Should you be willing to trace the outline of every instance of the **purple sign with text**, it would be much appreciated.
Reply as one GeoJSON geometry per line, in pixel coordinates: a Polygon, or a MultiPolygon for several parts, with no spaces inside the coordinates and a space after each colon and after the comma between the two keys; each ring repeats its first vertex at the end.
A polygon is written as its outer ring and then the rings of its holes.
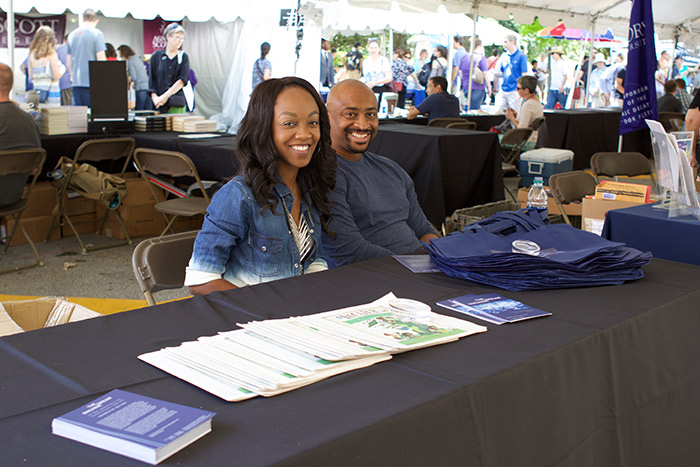
{"type": "Polygon", "coordinates": [[[654,38],[654,27],[651,0],[632,0],[632,8],[630,18],[629,35],[628,62],[624,85],[624,91],[623,105],[619,131],[621,135],[641,129],[648,130],[645,119],[658,120],[657,101],[656,97],[654,73],[657,67],[654,38]]]}
{"type": "MultiPolygon", "coordinates": [[[[14,19],[15,27],[15,47],[20,48],[28,48],[32,40],[37,29],[42,26],[48,26],[52,28],[55,33],[58,45],[62,42],[65,32],[66,20],[64,15],[45,16],[37,17],[31,17],[20,15],[15,15],[14,19]]],[[[8,46],[7,19],[7,12],[0,12],[0,47],[4,48],[8,46]]]]}

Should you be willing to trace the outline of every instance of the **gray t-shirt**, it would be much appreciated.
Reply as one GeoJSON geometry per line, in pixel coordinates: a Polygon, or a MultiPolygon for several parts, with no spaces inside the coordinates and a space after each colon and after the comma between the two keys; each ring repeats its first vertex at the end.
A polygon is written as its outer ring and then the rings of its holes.
{"type": "MultiPolygon", "coordinates": [[[[41,147],[41,142],[38,128],[32,116],[20,109],[12,101],[0,102],[0,151],[18,149],[41,147]]],[[[13,174],[11,175],[0,175],[0,206],[9,205],[19,200],[27,180],[27,176],[13,174]]]]}
{"type": "Polygon", "coordinates": [[[387,158],[366,151],[359,161],[349,161],[337,155],[337,171],[335,188],[329,196],[331,203],[331,220],[327,228],[338,235],[334,238],[324,234],[323,238],[324,254],[329,267],[338,266],[397,254],[410,253],[423,247],[419,238],[434,231],[419,205],[412,180],[398,164],[387,158]]]}
{"type": "Polygon", "coordinates": [[[103,32],[93,27],[81,27],[71,33],[68,40],[68,54],[71,55],[72,73],[72,81],[74,87],[89,87],[89,61],[94,61],[98,52],[106,50],[103,32]]]}
{"type": "Polygon", "coordinates": [[[149,90],[149,79],[145,65],[141,59],[135,55],[127,59],[127,71],[132,81],[134,81],[134,90],[149,90]]]}

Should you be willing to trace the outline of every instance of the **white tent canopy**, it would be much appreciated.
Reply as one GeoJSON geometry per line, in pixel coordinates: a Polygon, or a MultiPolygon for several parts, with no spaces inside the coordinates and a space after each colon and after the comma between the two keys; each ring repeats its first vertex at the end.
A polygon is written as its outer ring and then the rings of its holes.
{"type": "MultiPolygon", "coordinates": [[[[588,28],[592,19],[596,18],[596,29],[601,32],[609,28],[618,36],[627,36],[631,6],[631,0],[568,0],[564,2],[555,2],[549,0],[348,0],[353,6],[388,9],[397,3],[402,11],[418,13],[433,13],[441,6],[451,13],[470,13],[475,5],[479,15],[500,19],[508,19],[512,16],[515,22],[526,24],[532,23],[535,17],[539,17],[540,25],[555,26],[559,20],[563,20],[567,26],[575,28],[588,28]]],[[[656,32],[660,39],[673,39],[678,32],[680,41],[691,44],[700,42],[700,2],[696,0],[652,0],[652,6],[656,32]]]]}

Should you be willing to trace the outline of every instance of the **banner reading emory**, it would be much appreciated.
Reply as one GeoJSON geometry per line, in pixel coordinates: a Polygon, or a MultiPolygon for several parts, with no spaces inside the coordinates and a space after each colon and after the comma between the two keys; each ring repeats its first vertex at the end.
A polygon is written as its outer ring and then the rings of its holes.
{"type": "Polygon", "coordinates": [[[657,66],[654,38],[654,27],[651,0],[632,0],[632,8],[630,17],[628,59],[624,88],[623,108],[620,123],[619,131],[621,135],[634,131],[648,128],[644,119],[658,120],[658,116],[654,74],[657,66]]]}

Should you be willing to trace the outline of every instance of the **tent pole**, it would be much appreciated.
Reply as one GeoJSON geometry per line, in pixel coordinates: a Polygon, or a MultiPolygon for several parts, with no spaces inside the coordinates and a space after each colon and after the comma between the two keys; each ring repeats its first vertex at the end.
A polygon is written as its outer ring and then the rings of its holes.
{"type": "Polygon", "coordinates": [[[474,58],[474,48],[476,37],[476,29],[478,17],[478,0],[475,0],[473,4],[472,9],[473,28],[472,35],[470,43],[470,64],[468,81],[467,104],[467,112],[471,111],[471,102],[472,86],[474,63],[473,56],[474,58]]]}
{"type": "Polygon", "coordinates": [[[589,107],[589,87],[591,79],[592,66],[593,58],[593,48],[595,33],[595,28],[597,17],[591,17],[591,34],[589,48],[589,57],[587,75],[586,83],[585,88],[584,107],[589,107]]]}
{"type": "MultiPolygon", "coordinates": [[[[6,24],[8,44],[9,61],[9,65],[14,73],[15,65],[15,18],[14,13],[13,0],[9,0],[9,6],[7,14],[7,24],[6,24]]],[[[12,97],[13,91],[11,88],[10,93],[12,97]]]]}

